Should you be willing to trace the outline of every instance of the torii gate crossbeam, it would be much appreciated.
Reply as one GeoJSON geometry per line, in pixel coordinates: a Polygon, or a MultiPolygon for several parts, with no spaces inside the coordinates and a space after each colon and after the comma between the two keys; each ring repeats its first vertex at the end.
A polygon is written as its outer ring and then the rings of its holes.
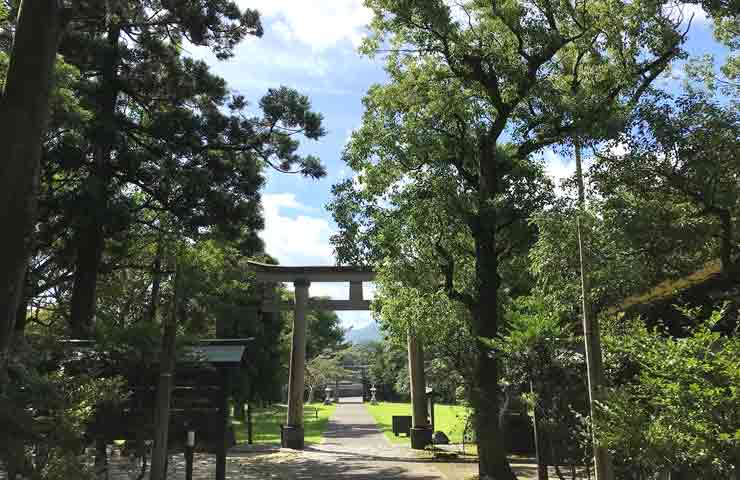
{"type": "Polygon", "coordinates": [[[305,385],[306,314],[309,309],[320,310],[370,310],[370,302],[363,299],[362,283],[375,280],[375,272],[367,268],[340,266],[304,266],[296,267],[273,265],[250,261],[249,265],[257,281],[268,282],[293,282],[295,289],[295,302],[283,302],[274,298],[266,298],[263,303],[262,310],[271,312],[294,309],[294,320],[289,371],[287,424],[283,427],[282,438],[282,446],[286,448],[302,449],[304,445],[303,410],[303,396],[305,385]],[[332,282],[349,283],[349,300],[309,300],[309,287],[311,282],[332,282]]]}

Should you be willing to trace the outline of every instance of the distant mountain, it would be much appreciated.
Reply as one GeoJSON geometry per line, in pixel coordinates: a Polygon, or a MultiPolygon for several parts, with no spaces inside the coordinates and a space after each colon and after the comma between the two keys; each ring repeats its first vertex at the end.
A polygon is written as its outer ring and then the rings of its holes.
{"type": "Polygon", "coordinates": [[[365,344],[374,341],[379,341],[383,339],[377,323],[372,321],[369,325],[359,328],[351,328],[346,332],[345,337],[346,340],[355,344],[365,344]]]}

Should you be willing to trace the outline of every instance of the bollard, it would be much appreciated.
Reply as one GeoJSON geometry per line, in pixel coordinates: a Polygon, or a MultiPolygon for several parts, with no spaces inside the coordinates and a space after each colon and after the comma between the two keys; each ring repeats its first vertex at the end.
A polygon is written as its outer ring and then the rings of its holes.
{"type": "Polygon", "coordinates": [[[251,410],[251,404],[247,404],[247,428],[248,440],[248,444],[251,445],[253,444],[253,428],[251,410]]]}
{"type": "Polygon", "coordinates": [[[186,474],[186,480],[192,480],[193,476],[193,462],[195,439],[195,431],[187,431],[187,438],[185,450],[186,474]]]}

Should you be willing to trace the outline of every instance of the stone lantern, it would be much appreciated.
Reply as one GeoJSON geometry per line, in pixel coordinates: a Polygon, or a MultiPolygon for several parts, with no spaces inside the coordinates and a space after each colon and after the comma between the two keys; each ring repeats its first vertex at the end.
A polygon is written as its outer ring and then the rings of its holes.
{"type": "Polygon", "coordinates": [[[373,385],[370,390],[371,394],[371,403],[372,405],[376,405],[377,403],[376,395],[377,391],[377,388],[373,385]]]}
{"type": "Polygon", "coordinates": [[[331,387],[327,386],[326,386],[325,390],[324,388],[325,394],[324,404],[327,405],[332,403],[331,394],[332,390],[331,387]]]}

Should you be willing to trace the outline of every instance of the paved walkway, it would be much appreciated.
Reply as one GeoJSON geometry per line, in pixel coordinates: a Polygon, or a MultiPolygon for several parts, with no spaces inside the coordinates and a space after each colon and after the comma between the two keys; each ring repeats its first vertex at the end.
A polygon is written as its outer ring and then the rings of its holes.
{"type": "Polygon", "coordinates": [[[427,459],[420,458],[409,448],[393,445],[385,438],[367,409],[359,399],[346,399],[338,405],[330,421],[322,443],[311,447],[307,450],[308,456],[315,457],[318,469],[313,478],[365,480],[390,479],[397,480],[440,480],[444,478],[434,465],[427,459]]]}
{"type": "MultiPolygon", "coordinates": [[[[412,451],[408,446],[391,444],[384,436],[360,398],[355,401],[346,398],[338,405],[325,433],[323,442],[300,451],[284,449],[263,445],[233,447],[229,452],[227,459],[227,479],[234,480],[340,480],[461,480],[469,478],[477,473],[477,463],[432,461],[425,452],[412,451]]],[[[212,480],[214,476],[214,456],[205,454],[196,454],[194,465],[194,480],[212,480]]],[[[172,455],[167,479],[180,480],[185,479],[182,455],[172,455]]],[[[536,479],[536,466],[529,464],[514,465],[520,480],[536,479]]],[[[125,480],[137,478],[137,473],[133,469],[119,468],[116,474],[111,475],[111,480],[125,480]]]]}

